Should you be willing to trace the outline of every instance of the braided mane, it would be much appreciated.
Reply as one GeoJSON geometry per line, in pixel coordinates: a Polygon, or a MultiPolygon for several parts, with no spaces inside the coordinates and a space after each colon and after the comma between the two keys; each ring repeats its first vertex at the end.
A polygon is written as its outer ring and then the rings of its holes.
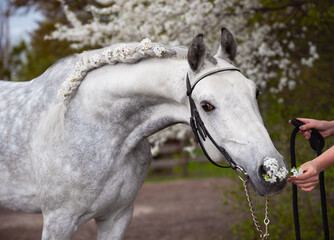
{"type": "Polygon", "coordinates": [[[78,60],[72,73],[69,74],[58,91],[58,97],[60,101],[57,105],[51,107],[47,113],[43,118],[39,127],[42,141],[48,142],[48,140],[57,140],[62,132],[64,124],[64,118],[67,111],[66,101],[76,90],[84,79],[88,72],[108,64],[111,65],[115,65],[119,63],[136,63],[145,59],[154,57],[165,58],[175,58],[186,59],[188,50],[184,47],[170,47],[157,43],[153,43],[147,38],[138,43],[116,44],[109,47],[84,52],[78,55],[78,60]]]}
{"type": "Polygon", "coordinates": [[[77,89],[88,72],[95,69],[108,64],[113,65],[120,63],[136,63],[142,60],[153,57],[166,58],[176,57],[177,58],[186,58],[187,54],[187,49],[184,47],[173,47],[173,48],[157,43],[153,43],[147,38],[138,43],[117,44],[97,50],[87,51],[80,54],[74,70],[66,79],[62,84],[60,89],[58,92],[58,98],[62,101],[64,101],[77,89]]]}

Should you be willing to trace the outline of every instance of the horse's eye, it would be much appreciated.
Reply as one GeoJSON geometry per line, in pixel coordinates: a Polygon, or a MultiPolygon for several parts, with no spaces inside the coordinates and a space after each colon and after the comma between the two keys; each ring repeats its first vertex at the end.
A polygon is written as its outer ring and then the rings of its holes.
{"type": "Polygon", "coordinates": [[[209,103],[207,102],[201,102],[201,105],[204,110],[204,111],[208,112],[214,110],[215,107],[209,103]]]}
{"type": "Polygon", "coordinates": [[[261,96],[261,92],[259,88],[256,88],[256,97],[257,99],[260,94],[261,96]]]}

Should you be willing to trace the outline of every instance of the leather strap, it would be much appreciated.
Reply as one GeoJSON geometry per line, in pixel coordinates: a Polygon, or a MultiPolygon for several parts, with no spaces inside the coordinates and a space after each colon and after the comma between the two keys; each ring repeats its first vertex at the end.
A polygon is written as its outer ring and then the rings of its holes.
{"type": "Polygon", "coordinates": [[[214,69],[204,73],[197,78],[194,83],[192,87],[187,73],[186,85],[187,83],[187,95],[189,98],[190,109],[191,113],[190,122],[190,126],[191,126],[197,141],[201,148],[203,152],[210,162],[214,165],[221,168],[232,168],[233,170],[240,169],[244,172],[243,168],[236,164],[235,162],[226,150],[226,149],[219,145],[213,138],[205,126],[205,125],[201,118],[198,110],[194,101],[191,96],[194,89],[197,84],[206,77],[219,72],[230,71],[241,71],[237,68],[231,67],[226,68],[214,69]],[[230,166],[221,165],[217,163],[211,158],[206,150],[202,141],[206,141],[207,137],[225,158],[229,165],[230,166]]]}

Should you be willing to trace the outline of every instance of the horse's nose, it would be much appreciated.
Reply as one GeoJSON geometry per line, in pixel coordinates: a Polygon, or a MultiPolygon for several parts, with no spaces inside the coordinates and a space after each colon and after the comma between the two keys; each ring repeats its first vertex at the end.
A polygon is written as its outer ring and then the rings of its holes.
{"type": "Polygon", "coordinates": [[[260,166],[259,171],[260,177],[262,177],[264,181],[271,183],[275,183],[277,182],[284,181],[288,176],[288,171],[285,164],[283,160],[279,162],[281,162],[281,165],[275,158],[271,158],[267,157],[266,159],[265,157],[263,164],[260,166]]]}

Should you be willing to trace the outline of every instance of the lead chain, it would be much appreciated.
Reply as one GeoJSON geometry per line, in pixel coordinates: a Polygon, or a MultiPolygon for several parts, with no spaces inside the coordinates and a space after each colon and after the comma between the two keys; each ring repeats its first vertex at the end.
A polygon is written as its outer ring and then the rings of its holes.
{"type": "Polygon", "coordinates": [[[243,183],[244,188],[248,203],[251,214],[255,228],[259,232],[260,236],[261,239],[264,240],[268,239],[269,235],[268,230],[268,226],[270,222],[268,215],[269,210],[268,207],[268,198],[266,195],[265,200],[265,216],[264,221],[265,229],[265,233],[262,231],[257,217],[254,210],[253,204],[251,200],[247,184],[248,181],[246,180],[247,181],[242,181],[243,183]]]}

